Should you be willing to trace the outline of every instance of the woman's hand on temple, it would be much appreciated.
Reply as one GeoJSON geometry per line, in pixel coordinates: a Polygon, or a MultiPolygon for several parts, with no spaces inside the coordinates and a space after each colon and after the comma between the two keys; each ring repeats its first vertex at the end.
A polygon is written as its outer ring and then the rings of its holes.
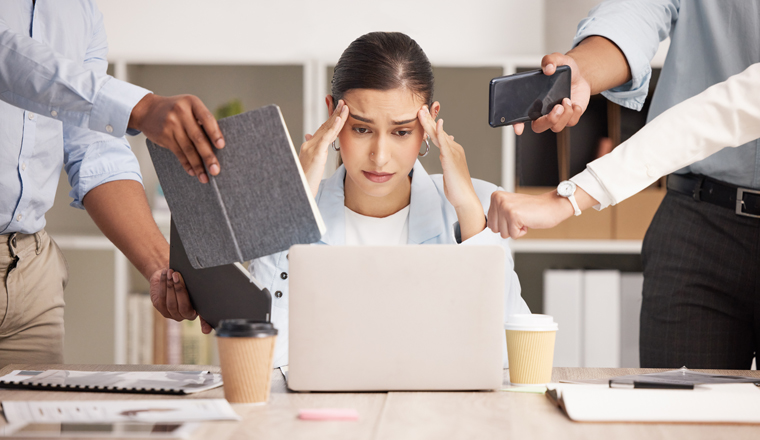
{"type": "Polygon", "coordinates": [[[306,141],[301,146],[299,157],[300,162],[312,192],[312,195],[316,197],[328,156],[328,148],[337,138],[344,125],[348,115],[349,109],[341,99],[328,120],[312,135],[307,133],[305,137],[306,141]]]}
{"type": "Polygon", "coordinates": [[[455,142],[453,136],[448,135],[443,129],[443,120],[435,121],[426,105],[419,111],[418,117],[425,131],[432,141],[440,150],[440,158],[443,170],[444,192],[447,199],[456,210],[460,226],[461,240],[464,241],[484,230],[486,226],[486,221],[481,203],[474,189],[467,165],[464,149],[461,145],[455,142]]]}

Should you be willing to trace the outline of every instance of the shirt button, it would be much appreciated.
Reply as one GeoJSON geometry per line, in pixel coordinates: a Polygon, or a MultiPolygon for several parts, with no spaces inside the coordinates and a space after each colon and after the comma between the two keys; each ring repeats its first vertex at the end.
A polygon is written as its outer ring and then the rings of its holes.
{"type": "Polygon", "coordinates": [[[18,214],[17,217],[17,221],[21,221],[23,217],[22,214],[18,214]]]}
{"type": "Polygon", "coordinates": [[[57,111],[53,110],[51,112],[51,116],[54,117],[54,118],[58,116],[58,115],[57,111]]]}
{"type": "Polygon", "coordinates": [[[275,293],[275,297],[277,298],[281,298],[283,294],[282,291],[276,291],[275,293]]]}
{"type": "Polygon", "coordinates": [[[288,278],[288,274],[284,272],[282,272],[280,276],[282,277],[280,278],[284,280],[288,278]]]}
{"type": "Polygon", "coordinates": [[[22,163],[21,167],[22,171],[25,171],[26,167],[26,164],[24,163],[22,163]]]}
{"type": "Polygon", "coordinates": [[[28,119],[31,120],[33,120],[35,116],[35,114],[30,112],[28,115],[28,119]]]}
{"type": "Polygon", "coordinates": [[[112,133],[113,132],[113,128],[110,124],[105,126],[106,130],[108,133],[112,133]]]}

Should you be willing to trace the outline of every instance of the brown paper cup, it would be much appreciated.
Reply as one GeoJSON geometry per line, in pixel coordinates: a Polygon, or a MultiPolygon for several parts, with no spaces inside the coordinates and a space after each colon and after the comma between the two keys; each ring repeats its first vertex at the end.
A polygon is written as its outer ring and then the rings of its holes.
{"type": "Polygon", "coordinates": [[[264,403],[268,401],[270,392],[274,350],[276,339],[276,329],[273,335],[241,336],[229,336],[223,333],[219,333],[217,338],[225,398],[231,403],[264,403]]]}
{"type": "Polygon", "coordinates": [[[551,381],[555,338],[557,331],[528,331],[506,330],[510,383],[520,385],[544,384],[551,381]]]}

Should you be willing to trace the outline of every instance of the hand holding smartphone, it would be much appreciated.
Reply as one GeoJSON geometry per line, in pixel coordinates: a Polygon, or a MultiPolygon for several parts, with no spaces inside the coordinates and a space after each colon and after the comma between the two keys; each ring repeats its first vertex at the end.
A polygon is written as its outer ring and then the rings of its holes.
{"type": "Polygon", "coordinates": [[[497,127],[535,120],[551,112],[555,105],[561,104],[564,98],[570,98],[571,78],[571,70],[569,66],[558,66],[553,75],[545,75],[541,69],[528,71],[492,79],[490,83],[489,100],[489,126],[497,127]]]}

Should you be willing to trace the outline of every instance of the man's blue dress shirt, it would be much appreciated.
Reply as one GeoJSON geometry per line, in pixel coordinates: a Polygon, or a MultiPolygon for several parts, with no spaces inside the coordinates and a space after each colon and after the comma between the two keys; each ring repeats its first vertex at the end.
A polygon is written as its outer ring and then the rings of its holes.
{"type": "MultiPolygon", "coordinates": [[[[586,38],[595,35],[603,36],[616,44],[625,55],[631,70],[632,81],[603,93],[609,100],[638,111],[643,106],[651,76],[650,61],[657,51],[660,42],[669,36],[671,40],[670,48],[659,78],[648,116],[649,121],[669,108],[742,71],[751,65],[760,62],[760,0],[608,0],[592,9],[588,17],[580,22],[574,45],[586,38]]],[[[726,148],[679,171],[705,175],[740,186],[760,189],[760,142],[756,140],[737,148],[726,148]]]]}
{"type": "Polygon", "coordinates": [[[141,180],[139,165],[124,136],[132,108],[149,91],[107,76],[107,42],[101,14],[92,0],[36,0],[0,1],[0,234],[37,232],[45,227],[45,214],[53,204],[61,168],[65,167],[71,187],[72,206],[83,208],[82,201],[88,191],[101,184],[116,180],[141,180]]]}

